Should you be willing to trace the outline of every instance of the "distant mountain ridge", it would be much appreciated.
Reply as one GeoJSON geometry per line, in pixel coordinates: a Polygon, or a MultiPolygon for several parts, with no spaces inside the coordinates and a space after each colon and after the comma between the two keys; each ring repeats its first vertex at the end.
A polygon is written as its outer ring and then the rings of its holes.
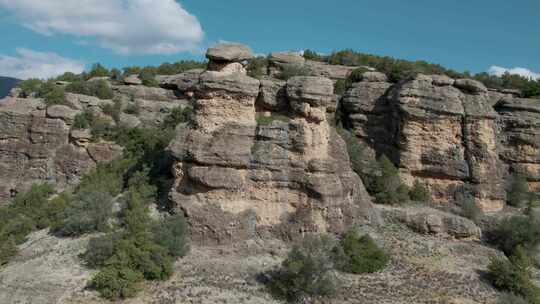
{"type": "Polygon", "coordinates": [[[21,80],[15,78],[7,77],[1,77],[0,75],[0,99],[3,98],[9,94],[10,90],[18,84],[21,80]]]}

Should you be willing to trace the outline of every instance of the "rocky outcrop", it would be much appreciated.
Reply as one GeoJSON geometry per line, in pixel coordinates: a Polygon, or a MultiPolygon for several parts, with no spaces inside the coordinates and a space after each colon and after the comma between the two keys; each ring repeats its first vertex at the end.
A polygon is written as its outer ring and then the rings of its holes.
{"type": "Polygon", "coordinates": [[[291,68],[302,68],[307,74],[311,76],[328,78],[335,81],[339,79],[345,79],[349,76],[351,72],[358,68],[357,67],[338,65],[332,65],[327,63],[309,60],[306,60],[299,52],[277,52],[271,53],[268,58],[269,62],[269,76],[278,76],[284,69],[291,68]]]}
{"type": "Polygon", "coordinates": [[[518,171],[526,173],[533,189],[538,185],[538,130],[537,101],[515,99],[509,94],[488,91],[482,83],[468,79],[454,80],[446,76],[434,75],[419,75],[413,80],[398,84],[389,84],[383,75],[372,72],[364,73],[362,81],[353,85],[342,98],[341,107],[345,125],[351,129],[366,147],[364,158],[373,160],[377,156],[384,154],[391,158],[400,168],[402,179],[410,186],[417,180],[427,185],[435,202],[446,204],[458,203],[466,196],[472,197],[481,209],[488,212],[501,210],[505,204],[505,185],[510,172],[518,171]]]}
{"type": "Polygon", "coordinates": [[[526,99],[507,97],[500,100],[495,106],[499,115],[497,119],[498,135],[497,150],[505,164],[509,167],[510,171],[523,173],[527,178],[529,183],[529,188],[534,191],[540,192],[540,100],[526,99]]]}
{"type": "Polygon", "coordinates": [[[184,213],[191,224],[193,239],[202,244],[227,243],[242,239],[275,236],[288,239],[310,232],[340,232],[356,224],[366,223],[372,215],[370,200],[358,176],[352,172],[344,143],[329,124],[326,117],[326,108],[334,100],[332,83],[329,79],[313,77],[294,77],[287,82],[256,80],[241,72],[221,71],[204,71],[195,90],[195,116],[192,122],[177,129],[177,137],[168,148],[176,161],[173,169],[176,181],[170,195],[178,211],[184,213]],[[262,122],[257,118],[263,114],[257,110],[274,112],[262,122]],[[264,107],[255,106],[260,102],[264,107]]]}
{"type": "Polygon", "coordinates": [[[82,174],[95,166],[98,161],[106,161],[118,156],[121,151],[118,147],[111,143],[101,142],[92,143],[88,137],[80,134],[70,133],[70,127],[77,110],[65,106],[57,105],[46,108],[45,104],[39,99],[25,99],[9,98],[0,104],[0,203],[4,203],[18,192],[26,190],[34,183],[54,183],[59,190],[78,183],[82,174]]]}
{"type": "Polygon", "coordinates": [[[419,233],[426,234],[443,235],[454,237],[459,239],[464,238],[473,238],[477,239],[481,237],[481,230],[473,221],[459,216],[434,209],[426,207],[413,207],[399,208],[383,206],[378,207],[382,212],[383,216],[396,220],[405,224],[413,230],[419,233]]]}

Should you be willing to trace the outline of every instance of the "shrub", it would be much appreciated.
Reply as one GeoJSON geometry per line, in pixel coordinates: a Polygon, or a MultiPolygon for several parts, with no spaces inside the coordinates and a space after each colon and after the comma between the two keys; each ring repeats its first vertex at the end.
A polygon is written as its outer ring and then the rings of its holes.
{"type": "Polygon", "coordinates": [[[27,239],[27,235],[34,231],[36,227],[35,221],[29,217],[21,214],[15,214],[4,226],[0,234],[5,239],[11,238],[16,244],[20,244],[24,243],[27,239]]]}
{"type": "Polygon", "coordinates": [[[121,159],[119,160],[115,160],[108,163],[99,163],[98,166],[83,177],[77,189],[78,193],[87,192],[91,192],[106,193],[114,197],[122,192],[124,181],[124,175],[134,162],[129,159],[121,159]]]}
{"type": "Polygon", "coordinates": [[[162,126],[163,129],[175,129],[178,124],[188,122],[190,121],[193,114],[193,108],[189,107],[177,107],[173,109],[172,109],[171,113],[165,117],[162,126]]]}
{"type": "Polygon", "coordinates": [[[527,300],[520,296],[510,293],[503,293],[499,298],[497,302],[497,304],[529,304],[529,302],[527,300]]]}
{"type": "Polygon", "coordinates": [[[517,173],[513,176],[511,180],[507,194],[508,198],[508,204],[515,207],[523,207],[527,204],[530,197],[528,184],[526,177],[522,174],[517,173]]]}
{"type": "Polygon", "coordinates": [[[368,191],[375,196],[376,202],[380,204],[397,204],[409,201],[409,190],[407,186],[401,183],[398,170],[390,160],[384,155],[379,158],[376,165],[375,172],[370,172],[365,178],[368,182],[368,191]]]}
{"type": "Polygon", "coordinates": [[[170,63],[164,63],[157,67],[156,73],[159,75],[172,75],[179,74],[186,71],[194,69],[202,69],[206,68],[207,64],[206,62],[202,62],[191,60],[182,60],[172,64],[170,63]]]}
{"type": "Polygon", "coordinates": [[[105,266],[105,262],[113,256],[115,252],[116,243],[117,243],[119,239],[119,235],[116,233],[111,233],[90,239],[87,249],[84,254],[81,255],[81,257],[85,262],[87,266],[94,268],[105,266]]]}
{"type": "Polygon", "coordinates": [[[74,117],[74,121],[72,127],[75,129],[87,129],[91,127],[95,119],[94,115],[91,111],[85,110],[84,112],[80,113],[79,113],[74,117]]]}
{"type": "Polygon", "coordinates": [[[87,75],[86,79],[90,79],[94,77],[108,77],[111,75],[110,74],[109,70],[99,63],[94,63],[91,68],[90,72],[87,75]]]}
{"type": "Polygon", "coordinates": [[[364,72],[365,73],[370,71],[368,69],[364,67],[360,67],[352,71],[348,77],[348,80],[352,83],[359,82],[362,80],[364,72]]]}
{"type": "Polygon", "coordinates": [[[364,147],[362,147],[359,140],[355,135],[341,127],[337,127],[336,130],[343,140],[345,141],[347,148],[352,169],[361,177],[364,177],[364,173],[363,171],[364,165],[363,161],[364,147]]]}
{"type": "Polygon", "coordinates": [[[268,74],[267,70],[268,66],[268,59],[264,57],[257,57],[250,60],[248,65],[247,67],[247,71],[249,76],[258,79],[268,74]]]}
{"type": "Polygon", "coordinates": [[[100,292],[102,296],[111,299],[135,296],[137,283],[144,279],[153,280],[163,280],[169,278],[172,273],[173,258],[170,254],[171,251],[185,248],[180,246],[182,242],[184,225],[175,218],[160,226],[167,231],[162,231],[160,236],[152,236],[150,226],[152,221],[148,214],[148,204],[156,194],[148,183],[148,177],[145,172],[137,172],[128,183],[129,187],[123,198],[125,206],[122,212],[122,223],[124,230],[122,234],[111,235],[93,240],[84,256],[88,264],[103,267],[92,280],[92,285],[100,292]],[[156,243],[157,238],[171,248],[166,248],[156,243]]]}
{"type": "Polygon", "coordinates": [[[57,77],[56,80],[57,81],[73,82],[82,80],[82,77],[71,72],[65,72],[65,73],[57,77]]]}
{"type": "Polygon", "coordinates": [[[173,257],[184,257],[189,251],[189,243],[188,228],[186,220],[183,215],[176,215],[167,218],[153,227],[153,234],[154,242],[162,247],[167,249],[168,253],[173,257]]]}
{"type": "Polygon", "coordinates": [[[342,79],[338,79],[334,85],[334,94],[341,95],[343,95],[349,87],[350,85],[347,80],[342,79]]]}
{"type": "Polygon", "coordinates": [[[132,269],[127,266],[119,268],[117,267],[109,266],[102,269],[97,273],[94,276],[91,281],[91,286],[97,290],[98,290],[102,297],[113,300],[123,298],[134,297],[138,289],[137,283],[143,280],[142,274],[132,269]]]}
{"type": "Polygon", "coordinates": [[[139,75],[139,77],[141,80],[143,85],[145,86],[154,87],[158,87],[159,85],[155,77],[156,76],[155,73],[152,72],[146,69],[143,69],[139,75]]]}
{"type": "Polygon", "coordinates": [[[141,109],[139,104],[135,102],[128,104],[124,111],[127,114],[137,115],[140,114],[141,109]]]}
{"type": "Polygon", "coordinates": [[[518,245],[526,249],[531,249],[540,243],[540,223],[532,216],[524,217],[526,216],[513,216],[501,220],[492,233],[491,241],[508,255],[512,254],[514,250],[518,245]]]}
{"type": "Polygon", "coordinates": [[[64,192],[49,201],[46,207],[45,211],[48,222],[47,221],[48,226],[52,228],[53,230],[60,225],[61,225],[64,220],[64,214],[66,210],[70,207],[73,201],[73,198],[71,194],[67,192],[64,192]]]}
{"type": "Polygon", "coordinates": [[[360,236],[356,231],[352,230],[345,234],[344,238],[340,241],[340,246],[336,248],[337,253],[338,267],[341,271],[358,274],[376,272],[385,268],[390,260],[389,256],[381,249],[369,235],[360,236]]]}
{"type": "Polygon", "coordinates": [[[66,103],[65,95],[65,91],[63,87],[58,86],[52,81],[47,81],[42,84],[39,88],[37,96],[43,98],[47,106],[62,104],[66,103]]]}
{"type": "Polygon", "coordinates": [[[48,227],[50,223],[48,216],[47,208],[49,203],[48,198],[53,194],[54,190],[52,186],[48,184],[43,184],[41,185],[33,185],[29,191],[17,195],[14,200],[11,207],[13,210],[14,214],[22,215],[25,216],[31,220],[36,229],[42,229],[48,227]]]}
{"type": "Polygon", "coordinates": [[[22,90],[22,94],[24,97],[28,97],[32,94],[37,94],[43,82],[42,80],[33,78],[34,79],[28,79],[20,82],[17,86],[22,90]]]}
{"type": "Polygon", "coordinates": [[[329,296],[334,294],[338,283],[333,270],[334,265],[333,260],[333,250],[336,244],[334,239],[328,236],[308,236],[300,244],[295,245],[283,262],[281,267],[277,272],[273,274],[272,279],[269,283],[269,288],[273,295],[291,302],[301,302],[310,298],[329,296]]]}
{"type": "Polygon", "coordinates": [[[110,76],[112,80],[117,81],[122,81],[123,79],[122,73],[119,69],[113,68],[110,72],[110,76]]]}
{"type": "Polygon", "coordinates": [[[54,191],[50,185],[34,185],[28,192],[18,194],[12,203],[8,206],[0,208],[0,265],[8,262],[10,258],[17,254],[17,249],[16,245],[25,242],[28,235],[35,230],[45,228],[52,224],[56,223],[59,217],[58,212],[62,212],[64,207],[63,201],[63,197],[58,197],[50,201],[48,199],[54,191]]]}
{"type": "Polygon", "coordinates": [[[468,198],[461,202],[461,214],[462,216],[471,220],[476,223],[478,223],[482,215],[482,211],[477,205],[474,199],[472,198],[468,198]]]}
{"type": "Polygon", "coordinates": [[[15,240],[11,237],[4,236],[0,236],[0,266],[1,266],[5,264],[11,260],[16,255],[18,251],[15,240]]]}
{"type": "Polygon", "coordinates": [[[425,185],[421,184],[417,179],[414,183],[413,187],[410,189],[409,194],[411,200],[419,202],[429,202],[431,199],[431,195],[429,191],[425,185]]]}
{"type": "Polygon", "coordinates": [[[288,65],[283,68],[283,70],[276,77],[283,80],[287,80],[293,77],[298,76],[309,76],[310,72],[308,68],[304,66],[300,65],[288,65]]]}
{"type": "Polygon", "coordinates": [[[494,287],[500,290],[522,296],[531,303],[540,303],[540,289],[532,283],[531,266],[531,261],[525,252],[521,247],[517,247],[513,255],[508,259],[500,259],[494,258],[488,266],[488,276],[494,287]]]}
{"type": "Polygon", "coordinates": [[[321,55],[314,51],[308,49],[303,52],[303,57],[308,60],[317,61],[324,61],[325,59],[325,57],[321,55]]]}
{"type": "Polygon", "coordinates": [[[122,104],[120,100],[117,99],[111,104],[108,103],[101,106],[102,110],[103,113],[112,117],[114,121],[118,123],[120,120],[120,116],[122,104]]]}
{"type": "Polygon", "coordinates": [[[65,219],[55,230],[60,234],[66,236],[76,236],[93,232],[107,232],[110,228],[110,220],[113,214],[112,207],[112,198],[108,193],[102,192],[83,192],[78,195],[71,206],[64,212],[65,219]]]}
{"type": "Polygon", "coordinates": [[[104,80],[99,80],[95,81],[80,81],[74,82],[66,86],[65,90],[72,93],[98,97],[101,99],[111,99],[114,97],[114,93],[108,83],[104,80]]]}

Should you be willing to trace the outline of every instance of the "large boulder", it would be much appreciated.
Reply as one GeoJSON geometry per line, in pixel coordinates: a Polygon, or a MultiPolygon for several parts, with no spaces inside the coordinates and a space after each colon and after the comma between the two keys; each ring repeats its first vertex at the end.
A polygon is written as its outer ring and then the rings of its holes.
{"type": "Polygon", "coordinates": [[[186,92],[193,91],[195,87],[199,82],[200,76],[204,71],[203,69],[192,69],[176,75],[158,75],[156,78],[162,88],[169,89],[177,90],[184,93],[186,92]]]}
{"type": "Polygon", "coordinates": [[[382,211],[383,215],[402,222],[417,232],[425,234],[448,235],[457,238],[480,238],[482,234],[480,229],[475,223],[468,219],[452,214],[426,207],[418,207],[402,208],[379,206],[382,211]]]}
{"type": "Polygon", "coordinates": [[[252,50],[247,46],[241,44],[233,43],[222,43],[208,49],[206,55],[209,60],[214,61],[239,62],[250,59],[254,57],[252,50]]]}

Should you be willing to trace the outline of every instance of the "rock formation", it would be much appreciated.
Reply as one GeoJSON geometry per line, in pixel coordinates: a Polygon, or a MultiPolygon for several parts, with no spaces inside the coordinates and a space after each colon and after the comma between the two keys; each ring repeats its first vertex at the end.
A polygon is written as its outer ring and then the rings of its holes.
{"type": "Polygon", "coordinates": [[[396,84],[390,83],[385,75],[375,71],[367,72],[342,97],[334,94],[334,82],[347,77],[355,67],[338,66],[307,60],[297,53],[285,52],[270,54],[267,74],[258,79],[247,76],[246,63],[255,56],[248,47],[237,44],[220,44],[208,50],[208,68],[191,70],[180,74],[155,77],[161,87],[145,87],[135,74],[120,83],[105,79],[114,91],[114,100],[101,100],[95,97],[66,93],[66,105],[45,106],[43,100],[32,97],[19,98],[20,90],[14,90],[0,107],[0,202],[4,202],[18,192],[37,182],[52,182],[62,189],[79,181],[81,175],[100,161],[109,160],[120,153],[119,147],[111,143],[94,141],[90,131],[71,128],[77,114],[88,110],[112,124],[120,124],[127,127],[158,126],[173,108],[191,105],[195,108],[195,116],[190,124],[180,126],[170,149],[175,159],[176,184],[170,195],[175,208],[188,216],[196,238],[204,243],[221,243],[254,236],[279,235],[289,238],[310,231],[340,231],[370,217],[370,199],[357,175],[351,171],[345,145],[333,127],[334,115],[356,135],[365,148],[361,156],[367,168],[369,162],[385,154],[399,167],[403,181],[410,186],[417,180],[427,185],[435,202],[442,204],[456,204],[471,196],[484,211],[499,211],[505,204],[505,185],[513,172],[526,174],[531,190],[540,191],[540,101],[517,98],[517,92],[489,90],[480,83],[469,79],[454,79],[436,75],[419,75],[411,80],[396,84]],[[297,76],[285,81],[273,77],[290,66],[302,66],[310,76],[297,76]],[[131,107],[134,111],[123,111],[115,120],[101,110],[119,101],[123,109],[131,107]]]}
{"type": "Polygon", "coordinates": [[[37,99],[22,99],[12,98],[0,105],[0,202],[5,202],[16,193],[26,190],[34,183],[50,182],[56,184],[58,188],[62,189],[69,185],[77,184],[82,173],[95,166],[96,162],[102,160],[109,160],[116,156],[121,151],[119,147],[111,143],[99,142],[92,143],[87,141],[82,142],[71,136],[69,125],[73,122],[74,110],[63,106],[56,106],[50,107],[46,110],[42,101],[37,99]]]}
{"type": "Polygon", "coordinates": [[[454,80],[445,76],[431,75],[419,75],[415,79],[394,85],[387,82],[383,74],[367,72],[362,80],[344,94],[341,110],[346,124],[367,147],[365,157],[369,159],[384,154],[391,158],[400,168],[402,179],[411,186],[416,179],[429,186],[434,201],[445,204],[460,202],[466,196],[471,196],[483,211],[500,211],[505,205],[505,185],[511,172],[522,172],[526,174],[533,189],[538,189],[538,174],[540,150],[538,100],[515,99],[510,92],[502,93],[488,91],[482,83],[468,79],[454,80]]]}
{"type": "Polygon", "coordinates": [[[257,237],[277,236],[287,239],[309,232],[340,232],[356,224],[366,223],[372,214],[370,200],[358,176],[351,171],[345,144],[329,124],[326,115],[327,109],[334,100],[332,80],[319,77],[294,77],[286,83],[278,81],[262,81],[246,76],[241,69],[233,70],[228,68],[249,55],[245,54],[239,57],[228,56],[229,51],[223,51],[224,56],[214,49],[208,55],[212,69],[201,74],[197,85],[189,89],[195,92],[195,116],[191,124],[178,127],[178,136],[169,147],[176,160],[174,171],[176,181],[170,197],[178,210],[185,213],[191,224],[193,240],[203,244],[227,243],[242,239],[257,237]],[[214,62],[214,58],[220,58],[219,64],[214,62]]]}
{"type": "Polygon", "coordinates": [[[103,112],[103,107],[114,104],[113,100],[102,100],[96,97],[76,94],[66,93],[66,104],[47,106],[41,98],[19,98],[17,92],[0,102],[0,206],[19,192],[27,190],[32,184],[45,182],[54,184],[59,191],[78,184],[82,175],[95,166],[98,162],[110,160],[121,155],[121,147],[111,142],[94,140],[90,130],[84,129],[80,130],[72,127],[76,115],[88,111],[93,113],[97,117],[111,124],[120,124],[128,127],[145,126],[158,126],[173,108],[187,105],[187,100],[179,99],[172,90],[146,87],[141,85],[120,85],[113,86],[115,101],[121,103],[123,109],[129,106],[137,109],[137,114],[120,113],[119,121],[115,122],[112,117],[103,112]]]}

